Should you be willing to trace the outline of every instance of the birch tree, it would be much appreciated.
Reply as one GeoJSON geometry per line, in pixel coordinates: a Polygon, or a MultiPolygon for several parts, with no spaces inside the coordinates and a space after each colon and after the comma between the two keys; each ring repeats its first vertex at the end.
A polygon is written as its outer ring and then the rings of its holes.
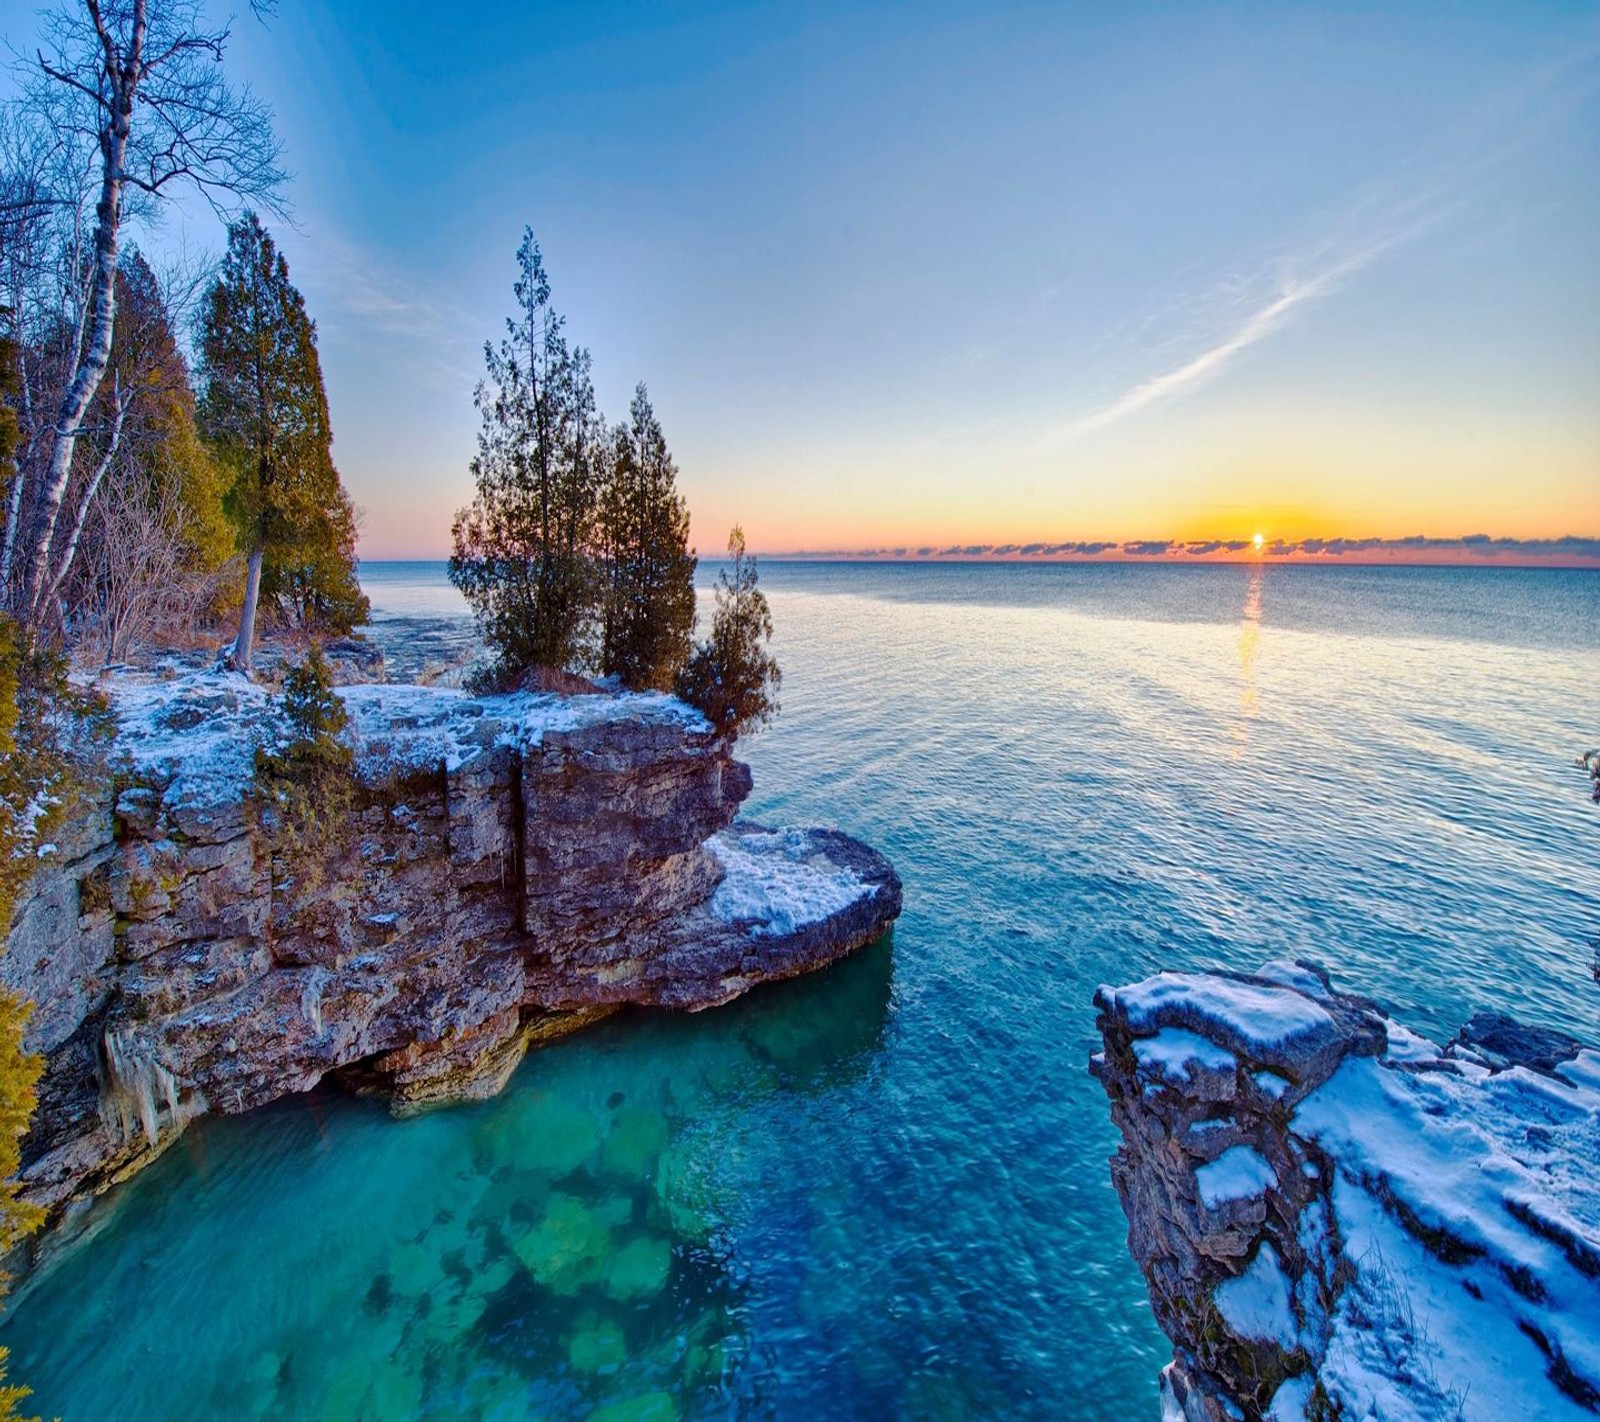
{"type": "Polygon", "coordinates": [[[271,199],[284,179],[267,109],[246,90],[229,85],[222,70],[229,28],[207,26],[199,0],[69,0],[47,16],[25,100],[32,121],[60,142],[91,154],[95,207],[83,227],[85,260],[71,310],[65,377],[44,434],[33,488],[15,490],[16,517],[27,525],[7,532],[16,564],[5,592],[15,612],[36,626],[47,616],[50,591],[59,587],[67,568],[54,564],[64,501],[85,423],[109,367],[116,311],[116,278],[123,227],[130,213],[184,188],[197,192],[219,209],[241,198],[271,199]]]}

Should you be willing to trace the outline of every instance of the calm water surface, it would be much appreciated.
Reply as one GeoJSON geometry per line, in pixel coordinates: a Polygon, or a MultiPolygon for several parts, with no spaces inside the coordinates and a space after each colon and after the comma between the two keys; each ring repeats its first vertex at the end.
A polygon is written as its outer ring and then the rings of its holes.
{"type": "MultiPolygon", "coordinates": [[[[394,1123],[375,1105],[321,1092],[240,1119],[205,1122],[98,1210],[95,1233],[27,1284],[0,1336],[41,1412],[75,1422],[235,1419],[790,1419],[1153,1418],[1164,1343],[1152,1323],[1106,1170],[1114,1136],[1085,1062],[1095,1044],[1091,992],[1167,965],[1253,965],[1270,955],[1312,955],[1435,1035],[1487,1004],[1600,1040],[1600,991],[1589,971],[1600,921],[1599,818],[1572,759],[1600,738],[1600,575],[1555,573],[1261,569],[893,567],[766,564],[785,678],[781,720],[750,746],[758,818],[836,823],[886,849],[906,879],[906,912],[891,940],[826,973],[694,1018],[633,1015],[528,1059],[500,1100],[394,1123]]],[[[371,565],[362,570],[393,669],[410,673],[471,641],[440,565],[371,565]]]]}

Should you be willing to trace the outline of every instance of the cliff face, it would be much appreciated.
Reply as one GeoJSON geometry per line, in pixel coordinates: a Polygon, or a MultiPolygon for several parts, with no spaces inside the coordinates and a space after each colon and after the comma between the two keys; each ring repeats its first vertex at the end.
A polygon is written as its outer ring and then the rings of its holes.
{"type": "Polygon", "coordinates": [[[695,1009],[727,1000],[754,983],[814,968],[879,936],[900,911],[900,883],[883,857],[833,831],[728,828],[751,786],[749,771],[691,710],[664,696],[493,697],[411,687],[361,686],[344,690],[358,770],[350,807],[329,824],[289,835],[252,801],[254,749],[282,734],[274,701],[239,678],[206,675],[114,685],[121,735],[112,779],[46,855],[8,936],[0,978],[38,1004],[28,1038],[48,1063],[22,1173],[28,1195],[53,1209],[105,1187],[145,1163],[203,1111],[240,1112],[335,1074],[357,1089],[385,1091],[402,1107],[496,1092],[526,1050],[631,1002],[695,1009]]]}
{"type": "Polygon", "coordinates": [[[1270,963],[1256,976],[1170,973],[1096,995],[1105,1050],[1093,1060],[1123,1138],[1111,1171],[1129,1221],[1129,1247],[1146,1275],[1156,1319],[1174,1343],[1174,1361],[1162,1375],[1164,1416],[1174,1422],[1359,1419],[1574,1419],[1600,1412],[1600,1198],[1592,1175],[1600,1158],[1600,1054],[1556,1034],[1481,1015],[1443,1050],[1396,1024],[1368,999],[1335,992],[1314,965],[1270,963]]]}

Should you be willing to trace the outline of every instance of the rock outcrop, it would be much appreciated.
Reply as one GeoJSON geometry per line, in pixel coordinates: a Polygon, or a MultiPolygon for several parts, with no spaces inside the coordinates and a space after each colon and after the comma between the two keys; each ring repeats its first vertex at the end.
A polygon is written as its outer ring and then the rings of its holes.
{"type": "Polygon", "coordinates": [[[756,983],[813,969],[882,935],[900,910],[900,883],[882,855],[831,830],[770,831],[733,821],[752,784],[749,772],[691,708],[663,695],[473,697],[443,689],[368,684],[344,689],[357,775],[338,821],[291,835],[254,800],[254,752],[284,735],[277,701],[240,677],[206,674],[159,678],[124,674],[110,687],[120,730],[111,776],[51,846],[16,913],[0,964],[0,981],[36,1002],[27,1045],[47,1055],[39,1109],[23,1151],[25,1194],[56,1212],[143,1166],[201,1112],[241,1112],[334,1075],[357,1089],[387,1092],[400,1109],[496,1092],[530,1045],[555,1039],[629,1003],[696,1009],[724,1002],[756,983]]]}
{"type": "Polygon", "coordinates": [[[1129,1246],[1146,1277],[1156,1319],[1175,1347],[1160,1383],[1169,1422],[1326,1422],[1330,1419],[1577,1419],[1600,1411],[1600,1196],[1593,1179],[1600,1152],[1600,1054],[1565,1036],[1483,1014],[1443,1049],[1397,1025],[1371,1000],[1334,991],[1318,966],[1274,962],[1255,975],[1170,973],[1096,995],[1105,1050],[1092,1061],[1123,1139],[1111,1169],[1129,1224],[1129,1246]]]}

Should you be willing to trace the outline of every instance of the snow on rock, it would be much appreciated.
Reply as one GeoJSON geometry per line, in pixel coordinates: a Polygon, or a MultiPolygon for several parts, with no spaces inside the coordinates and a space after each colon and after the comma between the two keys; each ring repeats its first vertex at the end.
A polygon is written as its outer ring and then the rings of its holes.
{"type": "MultiPolygon", "coordinates": [[[[508,746],[525,751],[540,744],[547,733],[618,721],[673,726],[706,734],[711,729],[697,710],[661,693],[567,696],[527,693],[477,697],[447,688],[373,682],[337,688],[350,720],[344,737],[355,752],[358,773],[371,780],[438,767],[453,772],[493,747],[508,746]]],[[[140,778],[162,782],[167,804],[218,805],[238,800],[254,780],[256,749],[281,743],[288,732],[280,698],[238,674],[214,669],[170,676],[121,669],[102,681],[118,723],[118,746],[140,778]]]]}
{"type": "Polygon", "coordinates": [[[1261,975],[1169,974],[1097,995],[1105,1048],[1091,1067],[1105,1086],[1124,1141],[1111,1166],[1158,1321],[1174,1342],[1174,1362],[1161,1378],[1165,1414],[1183,1422],[1380,1418],[1388,1422],[1433,1422],[1446,1418],[1568,1422],[1600,1411],[1600,1054],[1561,1035],[1481,1013],[1445,1048],[1393,1023],[1373,1001],[1335,991],[1314,964],[1271,964],[1261,975]],[[1151,1069],[1180,1055],[1175,1029],[1237,1060],[1231,1082],[1203,1073],[1151,1069]]]}
{"type": "Polygon", "coordinates": [[[703,732],[711,730],[700,713],[675,698],[659,693],[625,693],[569,696],[524,692],[479,697],[446,687],[381,683],[348,686],[339,691],[351,720],[349,734],[363,775],[378,776],[396,769],[422,769],[441,766],[452,772],[494,746],[511,746],[523,752],[541,744],[546,733],[576,730],[601,723],[630,720],[646,724],[669,724],[703,732]]]}
{"type": "Polygon", "coordinates": [[[706,846],[725,871],[710,903],[713,916],[724,923],[746,925],[755,936],[790,935],[802,926],[833,917],[864,896],[877,892],[849,867],[837,865],[817,848],[811,833],[801,827],[782,830],[726,833],[713,837],[706,846]]]}
{"type": "Polygon", "coordinates": [[[165,800],[174,805],[214,805],[238,798],[254,778],[256,749],[283,735],[283,721],[277,701],[265,690],[234,672],[203,672],[168,678],[121,670],[101,681],[117,719],[117,750],[126,754],[140,778],[166,782],[165,800]]]}
{"type": "Polygon", "coordinates": [[[1297,990],[1267,983],[1208,974],[1164,973],[1123,989],[1100,989],[1114,997],[1116,1008],[1138,1032],[1173,1026],[1189,1027],[1215,1035],[1218,1027],[1241,1049],[1258,1051],[1301,1038],[1327,1038],[1336,1032],[1334,1020],[1324,1008],[1297,990]]]}
{"type": "Polygon", "coordinates": [[[1184,1083],[1191,1079],[1191,1070],[1210,1071],[1233,1071],[1238,1064],[1234,1054],[1194,1032],[1173,1028],[1160,1032],[1155,1037],[1138,1039],[1134,1044],[1134,1051],[1142,1069],[1155,1078],[1170,1077],[1184,1083]]]}
{"type": "Polygon", "coordinates": [[[1555,1070],[1558,1076],[1577,1087],[1600,1093],[1600,1052],[1593,1049],[1584,1049],[1572,1060],[1561,1065],[1555,1070]]]}
{"type": "Polygon", "coordinates": [[[1236,1145],[1226,1150],[1213,1161],[1199,1167],[1195,1172],[1199,1199],[1209,1209],[1214,1210],[1230,1202],[1257,1198],[1278,1182],[1273,1168],[1261,1154],[1248,1145],[1236,1145]]]}
{"type": "Polygon", "coordinates": [[[1242,1337],[1277,1342],[1286,1350],[1293,1350],[1297,1341],[1296,1322],[1292,1307],[1292,1288],[1272,1244],[1264,1241],[1245,1272],[1220,1284],[1214,1296],[1219,1310],[1231,1329],[1242,1337]]]}

